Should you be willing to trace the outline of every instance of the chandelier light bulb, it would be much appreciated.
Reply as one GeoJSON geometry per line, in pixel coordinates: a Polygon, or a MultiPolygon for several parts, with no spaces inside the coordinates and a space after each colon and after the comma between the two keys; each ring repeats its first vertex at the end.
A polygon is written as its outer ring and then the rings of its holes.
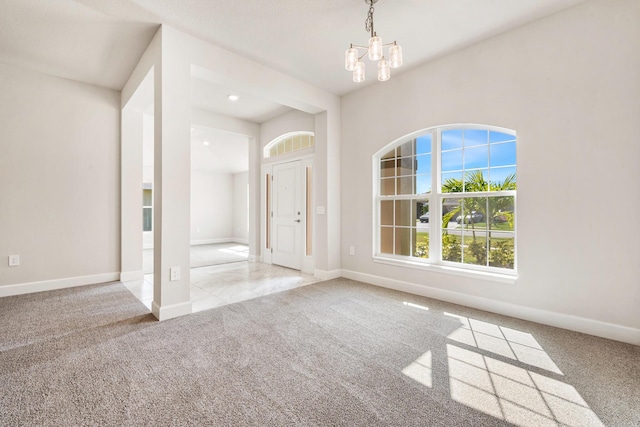
{"type": "Polygon", "coordinates": [[[362,61],[363,56],[368,56],[369,60],[378,61],[378,81],[388,81],[391,76],[390,68],[397,68],[403,65],[402,48],[394,41],[390,43],[383,44],[382,38],[378,36],[374,29],[373,15],[374,13],[374,5],[380,0],[364,0],[369,6],[367,17],[365,24],[365,29],[370,37],[367,45],[350,44],[348,49],[345,52],[345,68],[353,73],[353,82],[365,82],[365,65],[362,61]],[[385,58],[384,49],[389,47],[387,59],[385,58]]]}
{"type": "Polygon", "coordinates": [[[347,49],[345,53],[345,66],[346,70],[350,71],[354,71],[356,69],[356,65],[358,61],[358,51],[356,48],[350,47],[352,48],[347,49]]]}
{"type": "Polygon", "coordinates": [[[353,72],[353,81],[357,83],[365,81],[365,64],[361,61],[357,61],[356,67],[355,68],[353,72]]]}
{"type": "Polygon", "coordinates": [[[389,62],[383,57],[378,63],[378,80],[381,81],[386,81],[390,79],[390,69],[389,62]]]}
{"type": "Polygon", "coordinates": [[[398,68],[402,65],[403,61],[402,54],[402,50],[400,46],[396,44],[395,44],[389,48],[389,64],[391,68],[398,68]]]}
{"type": "Polygon", "coordinates": [[[369,40],[368,51],[370,61],[371,60],[379,60],[383,55],[383,45],[381,37],[374,34],[369,40]]]}

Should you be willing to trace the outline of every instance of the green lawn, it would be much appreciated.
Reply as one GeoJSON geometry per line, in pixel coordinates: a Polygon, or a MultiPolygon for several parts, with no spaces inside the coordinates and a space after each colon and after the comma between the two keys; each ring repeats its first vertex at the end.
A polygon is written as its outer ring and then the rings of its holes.
{"type": "MultiPolygon", "coordinates": [[[[509,224],[508,222],[504,222],[502,223],[493,223],[490,225],[491,229],[492,230],[513,231],[513,229],[509,224]]],[[[485,230],[487,228],[487,224],[482,222],[481,223],[469,224],[464,224],[464,229],[472,229],[472,228],[485,230]]]]}
{"type": "MultiPolygon", "coordinates": [[[[467,224],[457,224],[460,226],[455,230],[470,230],[474,229],[479,231],[483,231],[487,229],[487,225],[486,222],[479,222],[481,223],[467,224]]],[[[493,223],[489,226],[491,226],[491,230],[502,231],[514,231],[512,227],[510,226],[508,222],[503,222],[501,223],[493,223]]],[[[419,223],[419,221],[416,222],[419,223]]]]}
{"type": "MultiPolygon", "coordinates": [[[[428,242],[429,238],[429,233],[425,232],[416,232],[416,242],[428,242]]],[[[491,239],[491,246],[495,246],[495,243],[503,241],[513,241],[512,237],[505,238],[493,237],[491,239]]],[[[451,234],[451,237],[457,241],[459,241],[461,237],[451,234]]],[[[470,237],[465,239],[465,242],[467,242],[472,238],[470,237]]]]}

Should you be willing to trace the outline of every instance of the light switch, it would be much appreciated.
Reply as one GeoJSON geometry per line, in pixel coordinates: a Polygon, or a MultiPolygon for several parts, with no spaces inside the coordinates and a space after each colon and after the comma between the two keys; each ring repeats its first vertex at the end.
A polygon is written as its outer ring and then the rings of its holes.
{"type": "Polygon", "coordinates": [[[317,206],[316,210],[316,214],[320,215],[324,215],[325,213],[325,207],[323,206],[317,206]]]}

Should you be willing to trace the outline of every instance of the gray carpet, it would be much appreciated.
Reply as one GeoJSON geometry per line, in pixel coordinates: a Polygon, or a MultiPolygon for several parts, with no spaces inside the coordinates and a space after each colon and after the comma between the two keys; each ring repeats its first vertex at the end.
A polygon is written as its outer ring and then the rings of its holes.
{"type": "Polygon", "coordinates": [[[591,425],[640,426],[640,347],[619,343],[349,281],[341,278],[157,323],[140,302],[118,282],[0,299],[0,425],[213,425],[236,426],[324,425],[337,426],[458,426],[545,425],[582,427],[591,425]]]}

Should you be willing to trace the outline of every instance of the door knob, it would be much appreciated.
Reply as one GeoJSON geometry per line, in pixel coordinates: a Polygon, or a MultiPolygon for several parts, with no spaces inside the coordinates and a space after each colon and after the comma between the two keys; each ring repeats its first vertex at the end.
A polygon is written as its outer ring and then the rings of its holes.
{"type": "Polygon", "coordinates": [[[293,221],[299,223],[302,221],[299,219],[295,220],[293,221]]]}

